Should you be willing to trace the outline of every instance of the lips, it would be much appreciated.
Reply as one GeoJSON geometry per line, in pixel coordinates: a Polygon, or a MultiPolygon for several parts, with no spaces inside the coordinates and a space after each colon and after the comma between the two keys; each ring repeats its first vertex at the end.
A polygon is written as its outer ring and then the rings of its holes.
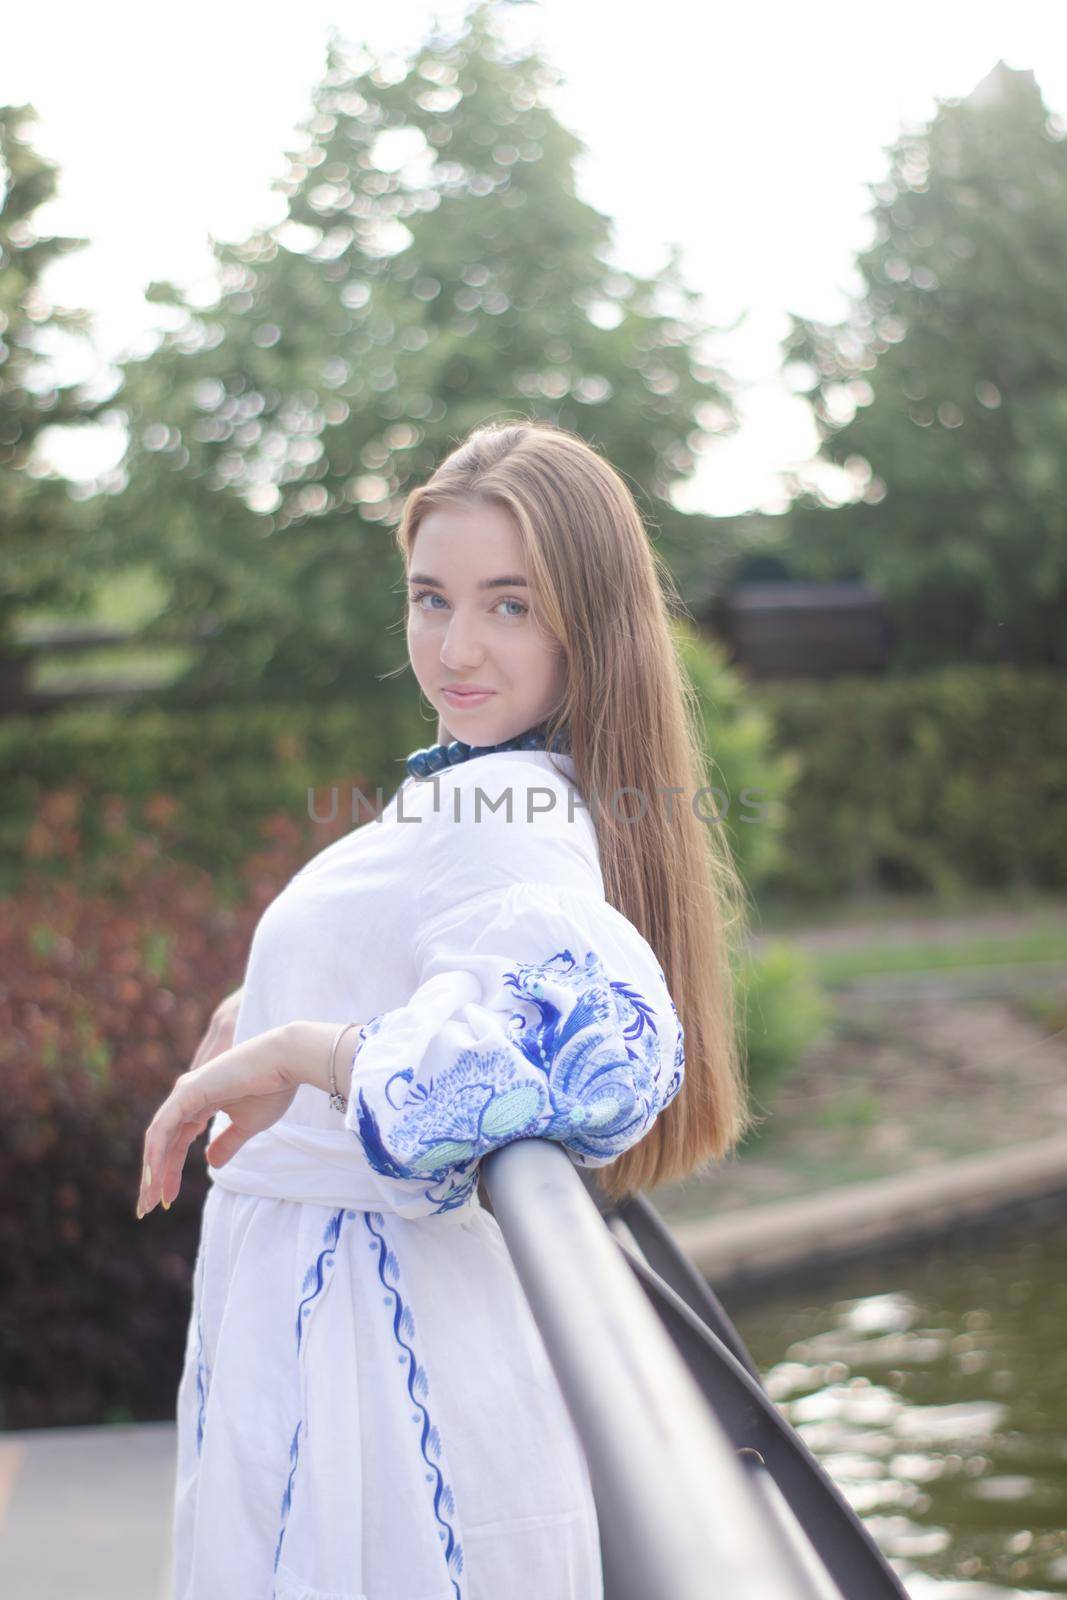
{"type": "Polygon", "coordinates": [[[479,697],[496,692],[495,691],[477,686],[461,686],[445,685],[442,692],[451,695],[456,698],[479,697]]]}
{"type": "Polygon", "coordinates": [[[468,710],[482,709],[493,696],[494,691],[473,691],[462,693],[447,687],[442,692],[447,705],[452,708],[452,714],[457,715],[468,710]]]}

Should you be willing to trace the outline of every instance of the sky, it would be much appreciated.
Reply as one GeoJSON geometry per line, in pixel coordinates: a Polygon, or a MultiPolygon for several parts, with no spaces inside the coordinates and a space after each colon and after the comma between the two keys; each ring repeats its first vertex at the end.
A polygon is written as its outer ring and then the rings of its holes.
{"type": "MultiPolygon", "coordinates": [[[[944,99],[966,96],[998,61],[1034,71],[1049,110],[1067,117],[1067,9],[1045,1],[899,0],[890,8],[840,3],[724,6],[669,0],[626,14],[601,0],[544,0],[512,9],[506,33],[517,42],[536,43],[564,79],[548,103],[586,147],[577,170],[578,192],[614,222],[613,258],[624,269],[655,273],[677,243],[686,284],[701,295],[705,319],[727,329],[711,348],[739,385],[740,430],[717,444],[674,498],[681,509],[721,515],[786,509],[781,472],[798,469],[833,495],[833,474],[809,467],[818,442],[809,407],[782,379],[779,342],[788,330],[788,312],[829,321],[842,316],[856,282],[852,261],[870,239],[868,186],[885,176],[888,148],[904,128],[921,126],[944,99]]],[[[370,7],[343,1],[189,0],[174,8],[115,0],[40,0],[6,15],[0,49],[0,103],[31,102],[39,113],[36,146],[61,166],[59,197],[38,215],[41,229],[88,237],[92,245],[58,264],[45,285],[53,299],[94,313],[96,368],[151,344],[162,313],[142,298],[147,283],[164,277],[207,296],[211,283],[210,239],[236,239],[282,218],[281,201],[269,185],[286,170],[285,151],[297,149],[331,28],[377,52],[404,54],[439,20],[454,21],[465,7],[396,0],[370,7]]],[[[90,477],[113,464],[123,441],[115,428],[75,442],[50,439],[50,458],[71,476],[90,477]]]]}

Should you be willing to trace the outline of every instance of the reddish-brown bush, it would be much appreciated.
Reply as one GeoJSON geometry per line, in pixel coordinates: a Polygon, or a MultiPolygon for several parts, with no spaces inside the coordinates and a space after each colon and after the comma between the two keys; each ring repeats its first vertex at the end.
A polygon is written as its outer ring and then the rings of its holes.
{"type": "Polygon", "coordinates": [[[191,1148],[176,1205],[137,1221],[135,1212],[144,1128],[179,1074],[186,1071],[216,1003],[241,983],[251,935],[264,907],[328,834],[281,813],[258,825],[259,843],[243,865],[241,903],[220,907],[210,873],[168,857],[165,832],[174,808],[166,795],[153,796],[136,818],[121,797],[109,797],[105,814],[113,848],[87,865],[79,853],[81,793],[74,787],[43,796],[30,838],[30,857],[15,894],[0,903],[0,1078],[4,1090],[0,1137],[0,1427],[13,1428],[171,1417],[183,1351],[206,1174],[203,1137],[191,1148]]]}

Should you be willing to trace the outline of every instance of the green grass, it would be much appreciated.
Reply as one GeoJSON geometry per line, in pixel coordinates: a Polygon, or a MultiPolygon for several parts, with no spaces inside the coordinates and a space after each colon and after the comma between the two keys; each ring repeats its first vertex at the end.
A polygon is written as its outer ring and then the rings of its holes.
{"type": "Polygon", "coordinates": [[[882,1115],[882,1101],[872,1087],[861,1086],[847,1090],[827,1100],[816,1112],[816,1119],[820,1126],[831,1131],[844,1131],[851,1132],[869,1129],[877,1123],[882,1115]]]}
{"type": "Polygon", "coordinates": [[[906,921],[938,920],[1004,914],[1026,915],[1043,913],[1067,919],[1067,901],[1037,888],[992,888],[964,890],[955,895],[880,892],[802,904],[773,898],[762,901],[754,919],[753,932],[759,935],[780,935],[841,927],[862,927],[906,921]]]}
{"type": "Polygon", "coordinates": [[[1067,925],[1027,928],[1017,934],[958,936],[933,942],[917,939],[904,943],[874,937],[843,950],[808,950],[816,980],[831,987],[866,975],[943,971],[973,967],[999,967],[1032,963],[1067,962],[1067,925]]]}

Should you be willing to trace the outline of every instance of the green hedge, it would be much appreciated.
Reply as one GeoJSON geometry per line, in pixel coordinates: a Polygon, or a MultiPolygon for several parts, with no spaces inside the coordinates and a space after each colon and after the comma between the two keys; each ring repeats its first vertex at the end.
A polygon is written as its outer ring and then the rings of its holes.
{"type": "MultiPolygon", "coordinates": [[[[117,818],[153,832],[170,857],[213,872],[222,902],[232,901],[236,870],[254,847],[266,818],[288,817],[310,855],[322,838],[309,815],[309,790],[315,790],[315,813],[328,815],[334,788],[348,828],[368,819],[366,808],[351,814],[351,790],[361,790],[373,803],[379,784],[387,801],[404,775],[404,757],[413,749],[433,742],[437,725],[392,696],[370,711],[360,703],[186,710],[78,710],[51,717],[0,721],[0,775],[7,803],[0,827],[0,892],[17,885],[19,859],[27,853],[39,864],[64,861],[63,818],[76,811],[82,840],[78,872],[89,871],[115,849],[117,818]]],[[[777,828],[739,821],[752,812],[741,796],[755,789],[775,814],[788,792],[792,765],[772,751],[770,720],[746,698],[744,680],[726,663],[723,649],[679,624],[679,640],[705,717],[715,787],[727,798],[723,823],[741,872],[755,887],[775,860],[777,828]]],[[[704,802],[709,814],[724,810],[721,798],[704,802]]]]}
{"type": "Polygon", "coordinates": [[[327,818],[335,787],[339,817],[350,827],[368,819],[365,807],[351,817],[351,790],[361,790],[373,804],[379,784],[387,801],[403,775],[403,757],[412,749],[431,742],[436,728],[418,715],[394,711],[379,719],[355,705],[306,706],[134,711],[96,708],[0,722],[0,776],[6,801],[0,827],[0,892],[16,888],[24,859],[31,858],[40,870],[51,860],[62,871],[70,854],[65,845],[66,817],[76,813],[79,833],[78,872],[90,872],[116,848],[116,836],[127,824],[154,833],[170,858],[211,872],[220,900],[229,905],[236,894],[238,869],[260,842],[266,820],[291,819],[293,835],[305,842],[307,855],[321,842],[322,830],[311,820],[308,790],[313,790],[316,815],[327,818]]]}
{"type": "MultiPolygon", "coordinates": [[[[751,890],[801,900],[885,890],[952,892],[964,887],[1067,887],[1067,679],[1008,667],[969,666],[892,679],[851,678],[791,685],[737,684],[715,655],[699,646],[686,657],[707,712],[708,749],[731,797],[750,784],[770,801],[767,824],[731,826],[731,840],[751,890]]],[[[287,820],[308,855],[321,844],[324,832],[309,819],[308,792],[314,789],[320,814],[329,812],[331,787],[338,787],[340,832],[366,817],[344,818],[352,788],[393,794],[408,750],[432,741],[434,729],[416,710],[392,709],[383,717],[356,705],[143,712],[83,711],[0,722],[0,774],[6,801],[0,827],[0,892],[15,887],[23,857],[69,871],[64,818],[73,808],[81,831],[79,874],[110,854],[123,818],[154,833],[169,856],[212,873],[221,903],[232,903],[238,868],[260,841],[262,826],[287,820]]]]}
{"type": "Polygon", "coordinates": [[[751,690],[772,715],[777,746],[799,758],[799,777],[785,806],[783,848],[765,887],[799,900],[885,889],[951,893],[970,886],[1064,888],[1067,884],[1067,679],[1059,675],[1004,666],[968,666],[891,679],[846,678],[820,684],[760,686],[751,690]]]}

